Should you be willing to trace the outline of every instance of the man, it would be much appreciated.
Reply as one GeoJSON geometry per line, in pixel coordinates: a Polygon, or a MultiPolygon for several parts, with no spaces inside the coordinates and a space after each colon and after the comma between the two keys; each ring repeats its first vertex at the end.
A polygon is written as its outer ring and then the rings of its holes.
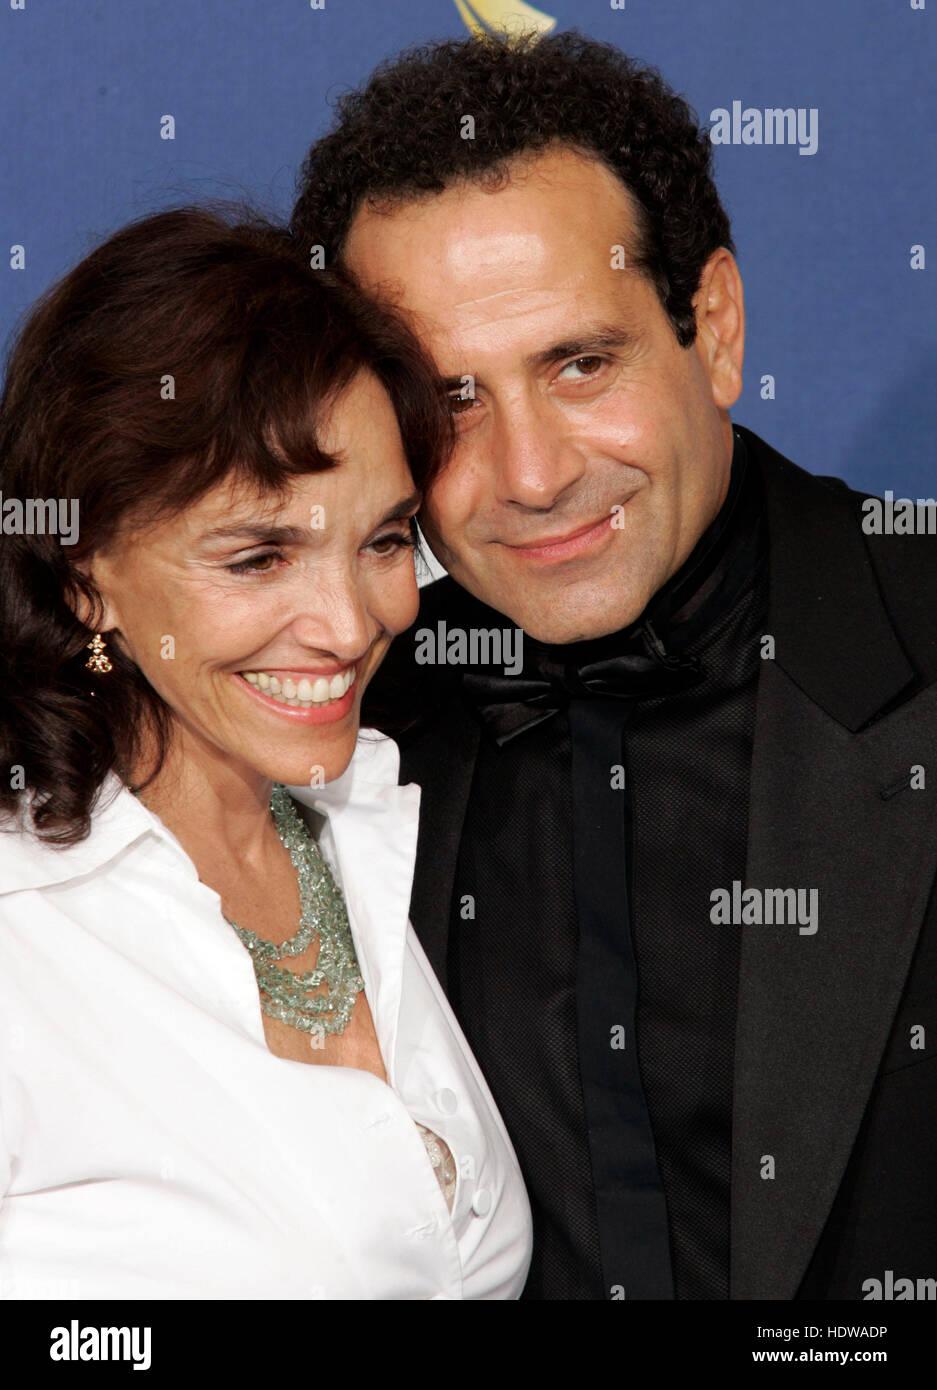
{"type": "Polygon", "coordinates": [[[708,135],[659,79],[610,48],[569,32],[538,41],[472,40],[428,46],[385,68],[342,104],[334,130],[311,148],[292,228],[304,249],[318,244],[410,319],[451,388],[457,435],[452,458],[425,501],[420,524],[449,576],[424,590],[418,623],[395,645],[375,696],[405,692],[401,778],[424,788],[412,922],[456,1009],[512,1135],[535,1210],[535,1251],[525,1298],[868,1298],[890,1278],[937,1275],[937,903],[937,648],[935,543],[925,535],[866,535],[862,497],[837,479],[810,476],[728,416],[741,390],[745,309],[729,226],[711,178],[708,135]],[[522,629],[523,670],[509,659],[522,629]]]}

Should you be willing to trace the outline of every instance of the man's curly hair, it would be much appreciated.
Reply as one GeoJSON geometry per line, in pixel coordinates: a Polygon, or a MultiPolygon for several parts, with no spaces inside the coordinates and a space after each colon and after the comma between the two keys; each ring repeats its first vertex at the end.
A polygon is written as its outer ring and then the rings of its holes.
{"type": "Polygon", "coordinates": [[[303,165],[290,230],[306,243],[323,245],[328,262],[339,258],[354,216],[361,206],[388,207],[441,192],[460,179],[498,188],[509,176],[509,160],[539,151],[558,141],[606,164],[632,196],[638,242],[626,250],[630,263],[650,280],[682,348],[692,345],[697,331],[692,303],[706,259],[720,246],[736,251],[711,173],[712,143],[690,106],[668,88],[657,69],[641,66],[614,47],[570,30],[546,37],[492,35],[420,45],[378,66],[364,86],[341,97],[332,129],[312,146],[303,165]],[[474,117],[475,139],[462,139],[462,117],[474,117]]]}

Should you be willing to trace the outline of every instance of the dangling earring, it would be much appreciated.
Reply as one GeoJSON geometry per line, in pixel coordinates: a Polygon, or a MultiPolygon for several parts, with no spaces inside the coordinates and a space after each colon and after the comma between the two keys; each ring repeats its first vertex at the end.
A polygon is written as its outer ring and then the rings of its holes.
{"type": "Polygon", "coordinates": [[[98,674],[103,674],[112,671],[112,663],[104,653],[105,643],[99,632],[88,646],[93,655],[85,662],[86,668],[98,674]]]}

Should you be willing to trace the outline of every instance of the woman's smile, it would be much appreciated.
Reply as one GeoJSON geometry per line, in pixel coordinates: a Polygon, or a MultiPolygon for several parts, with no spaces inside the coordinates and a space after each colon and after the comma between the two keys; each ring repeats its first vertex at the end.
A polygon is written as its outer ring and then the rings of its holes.
{"type": "Polygon", "coordinates": [[[353,664],[330,675],[281,670],[247,670],[233,673],[238,686],[274,714],[307,724],[331,722],[344,718],[354,707],[357,670],[353,664]]]}

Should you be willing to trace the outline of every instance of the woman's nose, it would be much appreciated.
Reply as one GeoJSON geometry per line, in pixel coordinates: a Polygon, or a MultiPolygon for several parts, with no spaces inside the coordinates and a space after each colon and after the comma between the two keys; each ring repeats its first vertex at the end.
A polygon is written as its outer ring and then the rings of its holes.
{"type": "Polygon", "coordinates": [[[378,626],[369,616],[365,596],[353,579],[339,584],[330,584],[319,591],[314,602],[308,604],[294,617],[291,626],[296,639],[305,647],[329,652],[338,658],[357,659],[366,651],[372,640],[378,626]]]}

